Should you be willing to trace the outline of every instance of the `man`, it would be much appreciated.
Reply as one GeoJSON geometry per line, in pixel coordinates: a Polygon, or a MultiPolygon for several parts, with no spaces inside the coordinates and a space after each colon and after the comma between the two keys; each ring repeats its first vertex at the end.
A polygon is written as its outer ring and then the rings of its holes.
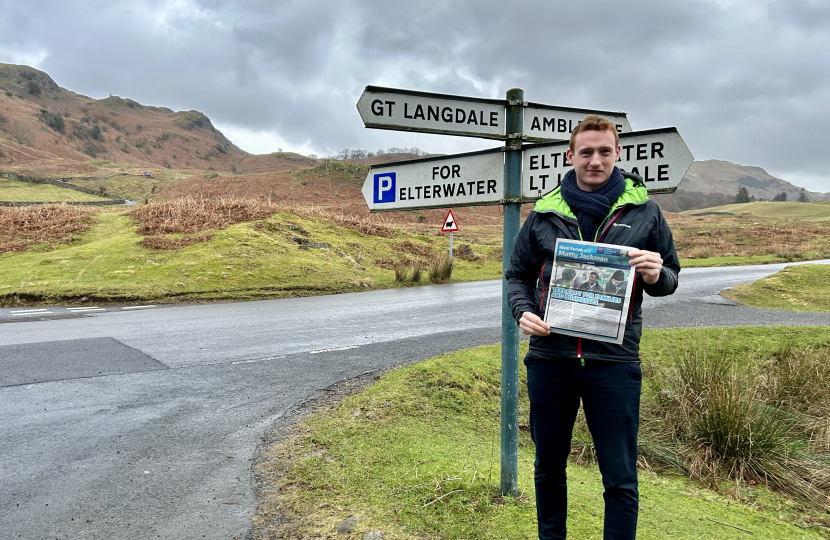
{"type": "Polygon", "coordinates": [[[574,283],[576,275],[576,271],[572,268],[563,268],[560,279],[556,280],[555,284],[557,287],[570,289],[575,287],[574,283]]]}
{"type": "Polygon", "coordinates": [[[582,284],[580,287],[581,290],[594,293],[603,293],[604,291],[602,287],[598,281],[599,276],[596,271],[592,271],[589,275],[588,281],[582,284]]]}
{"type": "Polygon", "coordinates": [[[599,116],[590,115],[573,130],[566,156],[572,168],[552,193],[539,200],[521,229],[506,277],[508,281],[508,301],[522,332],[531,336],[526,362],[528,377],[531,436],[536,446],[535,479],[539,539],[561,539],[566,537],[567,494],[566,489],[566,462],[571,449],[572,429],[581,400],[594,443],[605,490],[604,540],[634,539],[638,515],[637,438],[642,374],[639,363],[643,291],[655,297],[674,293],[680,268],[671,233],[657,205],[648,199],[641,177],[621,172],[615,165],[621,152],[615,125],[599,116]],[[545,311],[551,267],[557,237],[630,246],[630,262],[636,272],[623,343],[619,345],[553,333],[539,315],[545,311]]]}
{"type": "Polygon", "coordinates": [[[605,291],[608,294],[619,296],[625,296],[626,292],[626,285],[624,272],[621,270],[616,270],[606,286],[605,291]]]}

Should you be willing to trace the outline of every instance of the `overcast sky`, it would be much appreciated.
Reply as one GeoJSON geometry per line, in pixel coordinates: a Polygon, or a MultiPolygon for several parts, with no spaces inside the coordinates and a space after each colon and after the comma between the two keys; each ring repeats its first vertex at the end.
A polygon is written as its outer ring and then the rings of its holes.
{"type": "Polygon", "coordinates": [[[526,100],[556,105],[627,112],[633,130],[676,126],[697,160],[718,159],[763,167],[770,173],[813,191],[830,192],[830,3],[826,0],[588,0],[520,2],[489,1],[309,0],[48,1],[0,0],[0,62],[26,64],[45,71],[61,86],[98,99],[115,94],[147,104],[202,111],[237,145],[256,154],[282,149],[328,156],[344,148],[418,147],[431,153],[451,153],[497,146],[491,140],[364,129],[355,105],[365,85],[374,85],[501,99],[510,87],[524,88],[526,100]]]}

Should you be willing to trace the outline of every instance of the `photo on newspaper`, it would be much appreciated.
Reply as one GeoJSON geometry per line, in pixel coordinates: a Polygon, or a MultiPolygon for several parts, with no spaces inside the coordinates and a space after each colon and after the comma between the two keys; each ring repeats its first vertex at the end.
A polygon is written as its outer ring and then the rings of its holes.
{"type": "Polygon", "coordinates": [[[619,344],[623,341],[634,278],[634,268],[627,263],[631,259],[627,254],[635,248],[625,246],[561,239],[557,239],[549,289],[548,300],[544,319],[551,327],[552,332],[619,344]]]}

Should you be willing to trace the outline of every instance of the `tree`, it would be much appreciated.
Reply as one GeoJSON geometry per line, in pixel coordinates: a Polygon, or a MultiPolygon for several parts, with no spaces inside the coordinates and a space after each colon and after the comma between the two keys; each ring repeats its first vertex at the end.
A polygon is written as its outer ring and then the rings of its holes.
{"type": "Polygon", "coordinates": [[[783,191],[782,192],[773,197],[772,201],[775,202],[785,202],[787,199],[787,193],[783,191]]]}
{"type": "Polygon", "coordinates": [[[798,202],[810,202],[810,200],[805,189],[803,188],[802,187],[798,198],[798,202]]]}
{"type": "Polygon", "coordinates": [[[742,203],[746,203],[750,202],[749,194],[745,186],[741,186],[738,190],[734,202],[737,204],[742,203]]]}

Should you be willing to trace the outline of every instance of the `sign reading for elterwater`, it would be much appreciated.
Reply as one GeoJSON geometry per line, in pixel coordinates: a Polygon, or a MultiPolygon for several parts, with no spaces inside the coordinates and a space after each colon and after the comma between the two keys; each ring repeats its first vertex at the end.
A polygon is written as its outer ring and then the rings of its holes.
{"type": "Polygon", "coordinates": [[[356,105],[366,127],[374,128],[469,136],[500,139],[505,139],[505,100],[478,98],[367,86],[356,105]]]}
{"type": "Polygon", "coordinates": [[[499,204],[503,198],[504,184],[504,155],[501,148],[489,150],[393,163],[371,167],[363,186],[362,191],[371,212],[499,204]]]}
{"type": "MultiPolygon", "coordinates": [[[[674,191],[691,165],[694,158],[675,127],[619,134],[621,151],[617,166],[629,172],[635,173],[641,176],[649,193],[670,193],[674,191]]],[[[526,146],[523,151],[522,194],[523,198],[531,199],[540,198],[555,188],[571,167],[567,162],[566,153],[568,149],[568,142],[526,146]]]]}
{"type": "Polygon", "coordinates": [[[601,116],[611,121],[615,124],[618,133],[624,133],[631,132],[631,128],[625,112],[613,112],[545,105],[530,102],[524,110],[524,128],[525,140],[536,141],[569,140],[571,132],[586,116],[592,114],[601,116]]]}

